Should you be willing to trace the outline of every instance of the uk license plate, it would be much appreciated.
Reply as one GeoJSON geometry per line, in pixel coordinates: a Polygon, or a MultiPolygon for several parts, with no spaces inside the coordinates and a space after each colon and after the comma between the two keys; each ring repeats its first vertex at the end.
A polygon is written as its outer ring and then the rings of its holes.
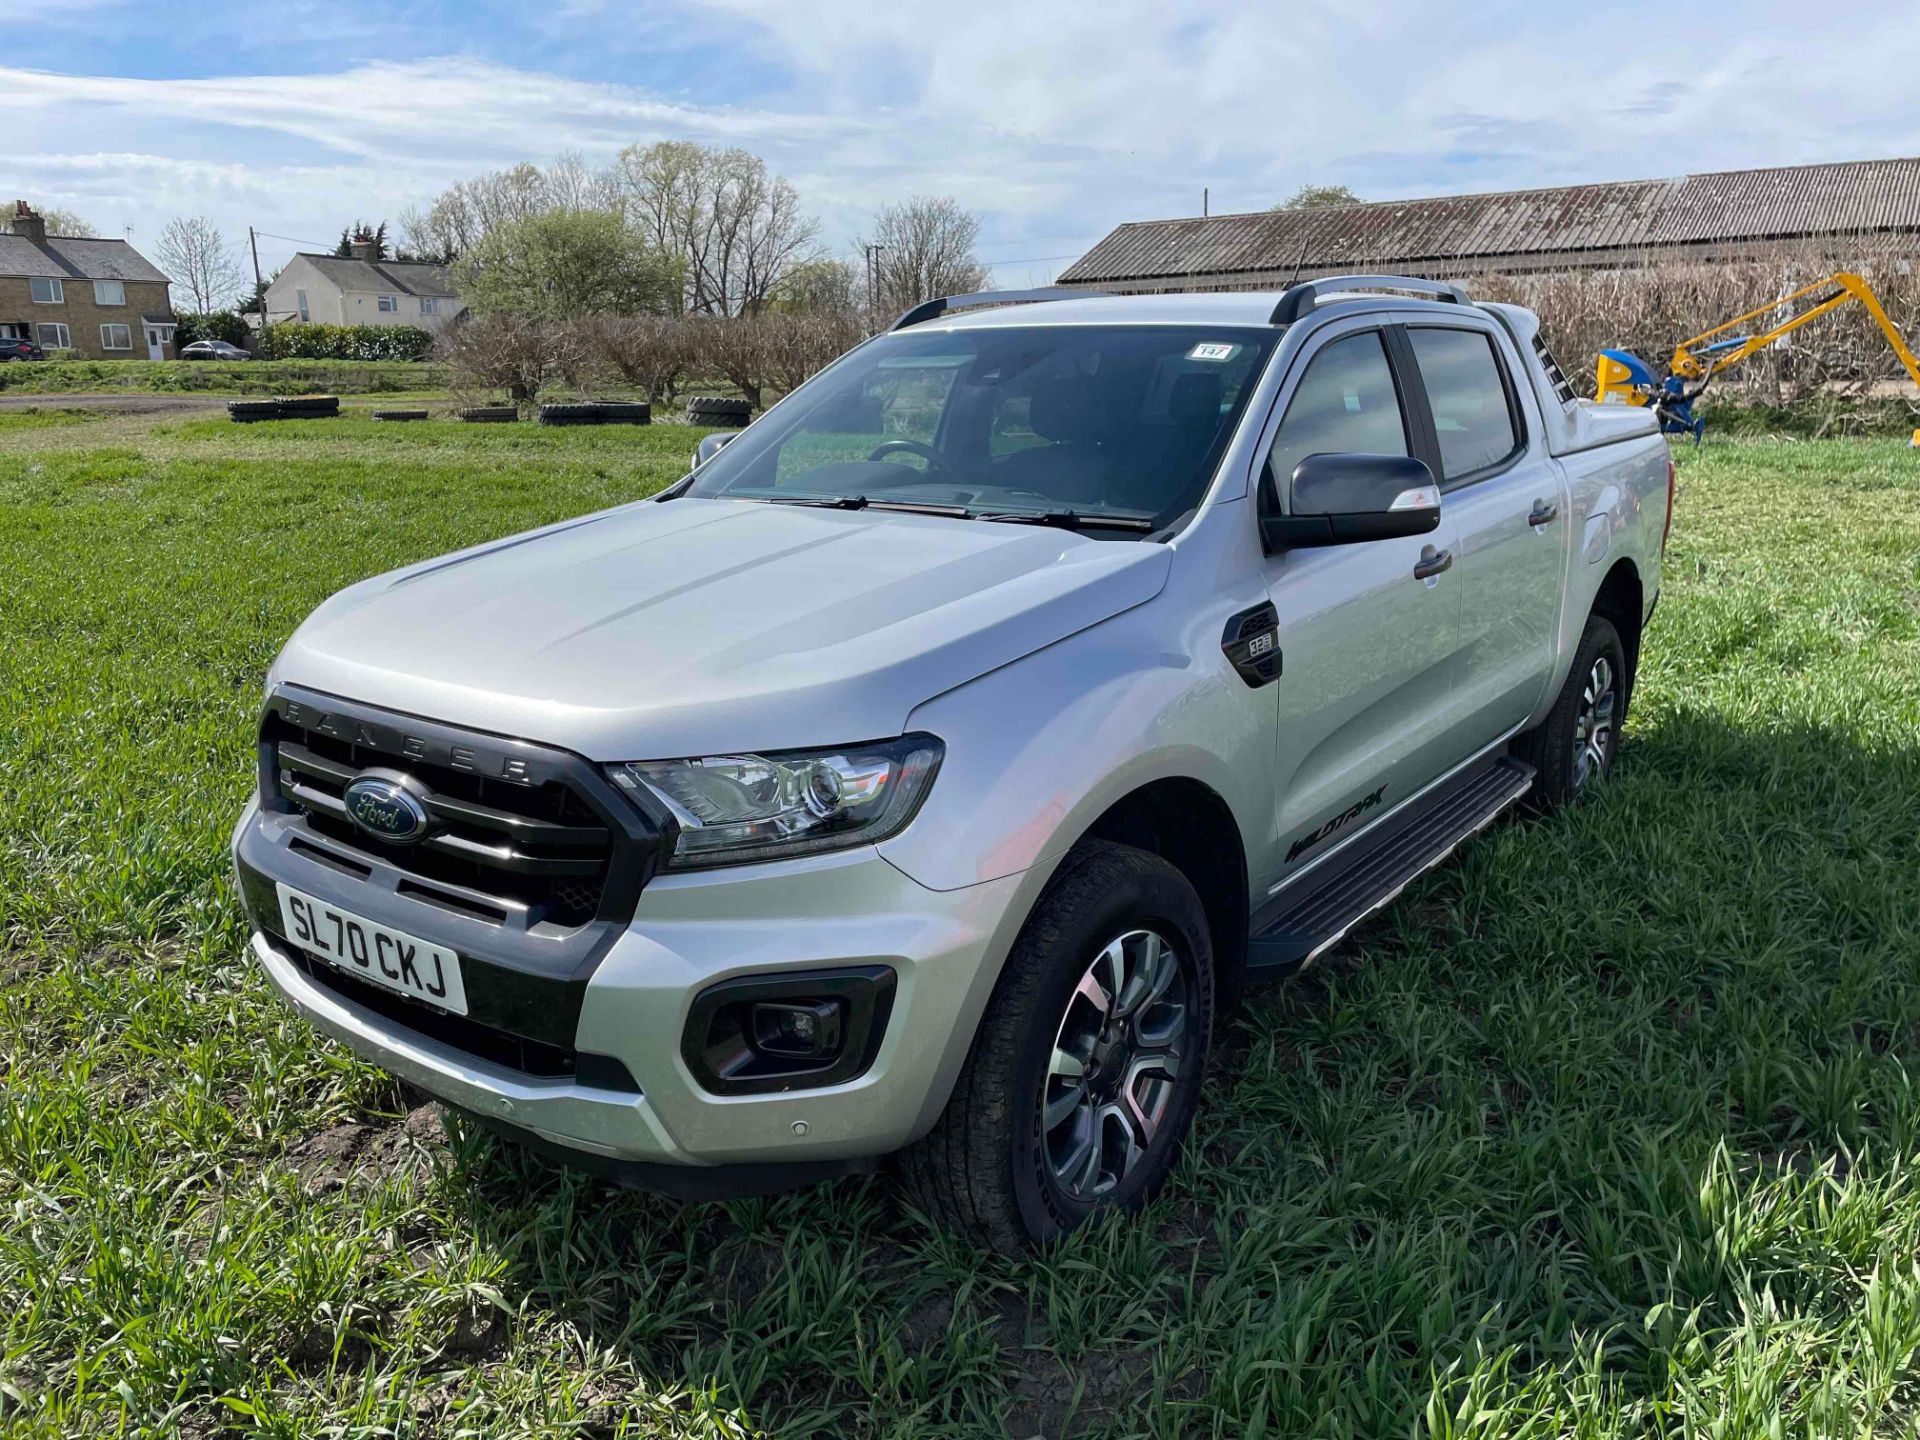
{"type": "Polygon", "coordinates": [[[355,977],[454,1014],[468,1014],[459,958],[453,951],[347,912],[279,882],[276,886],[286,938],[355,977]]]}

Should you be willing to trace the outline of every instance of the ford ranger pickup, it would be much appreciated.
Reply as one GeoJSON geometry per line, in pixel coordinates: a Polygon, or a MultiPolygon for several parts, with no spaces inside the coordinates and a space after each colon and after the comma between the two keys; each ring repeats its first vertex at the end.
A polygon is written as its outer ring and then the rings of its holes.
{"type": "Polygon", "coordinates": [[[233,856],[258,965],[301,1016],[379,1065],[520,1142],[625,1183],[692,1198],[762,1192],[891,1164],[933,1219],[1003,1250],[1051,1239],[1106,1207],[1139,1207],[1165,1179],[1194,1116],[1219,1018],[1247,982],[1309,962],[1510,805],[1550,811],[1602,782],[1615,760],[1671,517],[1674,473],[1651,411],[1579,401],[1525,311],[1420,278],[1344,276],[1262,294],[993,293],[925,302],[732,435],[707,437],[689,474],[659,495],[363,580],[317,608],[271,666],[258,735],[258,792],[234,829],[233,856]]]}

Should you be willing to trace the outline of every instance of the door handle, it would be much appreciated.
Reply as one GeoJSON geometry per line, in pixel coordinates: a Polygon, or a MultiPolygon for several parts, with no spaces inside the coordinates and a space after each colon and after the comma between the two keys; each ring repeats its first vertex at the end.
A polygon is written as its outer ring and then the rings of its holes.
{"type": "Polygon", "coordinates": [[[1449,569],[1454,562],[1451,550],[1437,551],[1430,545],[1424,547],[1420,558],[1413,569],[1413,574],[1417,579],[1427,580],[1435,577],[1449,569]]]}
{"type": "Polygon", "coordinates": [[[1528,518],[1529,526],[1543,526],[1550,523],[1557,517],[1558,509],[1557,504],[1536,498],[1528,518]]]}

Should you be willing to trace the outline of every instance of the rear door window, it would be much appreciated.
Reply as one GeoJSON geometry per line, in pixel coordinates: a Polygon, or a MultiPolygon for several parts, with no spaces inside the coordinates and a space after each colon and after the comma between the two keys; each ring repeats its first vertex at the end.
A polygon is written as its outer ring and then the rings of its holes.
{"type": "Polygon", "coordinates": [[[1455,483],[1506,462],[1520,448],[1510,397],[1490,336],[1478,331],[1414,326],[1407,331],[1426,392],[1435,427],[1444,474],[1442,482],[1455,483]]]}

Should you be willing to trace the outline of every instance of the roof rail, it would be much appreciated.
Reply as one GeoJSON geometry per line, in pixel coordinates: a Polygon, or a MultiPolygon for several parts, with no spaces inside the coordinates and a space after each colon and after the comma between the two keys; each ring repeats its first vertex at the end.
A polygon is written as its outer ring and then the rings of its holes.
{"type": "Polygon", "coordinates": [[[1291,286],[1284,292],[1271,317],[1271,323],[1278,325],[1290,324],[1299,319],[1323,299],[1335,294],[1356,291],[1398,291],[1463,305],[1472,303],[1465,288],[1454,282],[1412,277],[1373,275],[1345,275],[1318,278],[1291,286]]]}
{"type": "Polygon", "coordinates": [[[1106,292],[1078,287],[1054,286],[1025,290],[985,291],[926,300],[904,312],[889,329],[897,331],[938,317],[950,310],[983,306],[1025,303],[1040,303],[1057,300],[1106,296],[1106,292]]]}

